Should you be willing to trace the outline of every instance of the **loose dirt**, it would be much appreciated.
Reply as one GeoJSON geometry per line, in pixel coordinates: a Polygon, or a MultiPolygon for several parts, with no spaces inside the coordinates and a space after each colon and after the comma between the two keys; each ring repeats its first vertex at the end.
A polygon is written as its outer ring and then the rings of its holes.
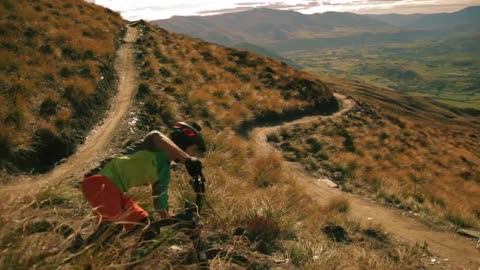
{"type": "MultiPolygon", "coordinates": [[[[116,67],[119,77],[118,93],[112,102],[110,110],[104,121],[95,128],[87,138],[84,144],[79,147],[76,153],[48,174],[35,177],[13,184],[5,186],[0,189],[0,196],[2,200],[0,207],[3,211],[8,211],[10,205],[14,205],[17,200],[26,201],[42,190],[57,185],[61,180],[71,177],[80,178],[83,173],[90,169],[92,165],[102,159],[110,141],[122,120],[127,116],[133,101],[137,85],[133,46],[138,34],[137,29],[129,27],[124,43],[118,51],[116,67]]],[[[298,183],[305,187],[306,192],[321,204],[325,204],[335,197],[342,196],[348,197],[351,207],[350,216],[363,223],[374,223],[381,224],[388,233],[411,244],[426,242],[431,252],[440,259],[449,259],[445,265],[452,269],[464,268],[469,269],[479,269],[480,263],[480,253],[476,250],[474,243],[449,232],[436,231],[414,219],[403,216],[401,211],[388,208],[362,198],[329,187],[323,184],[309,174],[298,164],[285,161],[287,169],[291,170],[298,180],[298,183]]],[[[266,152],[275,150],[266,142],[266,135],[281,128],[312,121],[320,118],[337,117],[351,109],[355,105],[353,101],[337,94],[336,98],[344,103],[341,110],[329,116],[311,116],[277,126],[255,128],[251,133],[251,137],[257,147],[257,151],[266,152]]]]}
{"type": "MultiPolygon", "coordinates": [[[[437,268],[446,269],[480,269],[480,253],[475,247],[475,243],[453,233],[435,230],[410,217],[405,216],[400,210],[386,207],[351,194],[346,193],[330,187],[311,175],[298,163],[284,161],[286,165],[284,167],[291,171],[292,175],[296,176],[297,183],[304,187],[305,192],[317,201],[319,204],[324,205],[333,199],[342,196],[348,198],[350,205],[349,215],[362,224],[380,224],[385,231],[399,241],[405,241],[409,244],[413,245],[417,243],[421,245],[426,243],[436,262],[441,261],[441,265],[437,268]]],[[[332,115],[326,116],[310,116],[276,126],[260,127],[253,129],[250,134],[251,139],[255,142],[257,153],[265,154],[271,151],[277,151],[266,141],[266,135],[274,132],[278,132],[280,128],[290,127],[297,124],[305,123],[323,118],[333,118],[338,117],[352,109],[355,103],[351,100],[340,94],[335,94],[336,98],[342,103],[342,109],[332,115]]]]}

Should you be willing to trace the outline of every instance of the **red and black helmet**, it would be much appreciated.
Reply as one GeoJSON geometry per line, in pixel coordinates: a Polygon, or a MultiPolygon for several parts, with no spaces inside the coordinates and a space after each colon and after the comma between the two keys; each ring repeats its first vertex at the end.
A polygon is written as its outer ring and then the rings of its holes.
{"type": "Polygon", "coordinates": [[[171,138],[173,142],[183,150],[186,150],[189,146],[193,145],[197,145],[200,151],[205,151],[206,147],[203,138],[200,133],[201,128],[198,124],[194,123],[188,124],[184,122],[177,122],[173,127],[171,134],[171,138]]]}

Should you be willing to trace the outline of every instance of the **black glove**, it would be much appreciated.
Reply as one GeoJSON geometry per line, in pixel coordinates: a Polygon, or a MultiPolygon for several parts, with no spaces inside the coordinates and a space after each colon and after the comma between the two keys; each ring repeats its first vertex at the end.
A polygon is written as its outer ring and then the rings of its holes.
{"type": "Polygon", "coordinates": [[[200,160],[194,157],[190,157],[185,160],[185,164],[188,174],[192,177],[202,176],[202,164],[200,160]]]}

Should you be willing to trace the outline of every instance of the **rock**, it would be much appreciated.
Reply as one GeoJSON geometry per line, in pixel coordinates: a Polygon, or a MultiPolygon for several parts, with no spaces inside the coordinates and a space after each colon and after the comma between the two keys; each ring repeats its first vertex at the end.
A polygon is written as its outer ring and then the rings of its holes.
{"type": "Polygon", "coordinates": [[[338,185],[336,183],[329,179],[325,178],[321,179],[318,179],[318,181],[332,188],[338,188],[338,185]]]}
{"type": "Polygon", "coordinates": [[[173,245],[169,247],[169,250],[171,250],[175,252],[183,252],[186,250],[176,245],[173,245]]]}
{"type": "Polygon", "coordinates": [[[465,229],[461,229],[457,230],[457,233],[463,236],[480,239],[480,231],[477,231],[465,229]]]}

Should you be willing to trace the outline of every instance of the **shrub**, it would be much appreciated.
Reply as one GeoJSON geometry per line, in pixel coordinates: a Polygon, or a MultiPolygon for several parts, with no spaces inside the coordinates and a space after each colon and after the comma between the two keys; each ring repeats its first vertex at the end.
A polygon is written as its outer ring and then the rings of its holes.
{"type": "Polygon", "coordinates": [[[44,54],[50,54],[54,51],[53,50],[49,44],[42,44],[39,48],[40,52],[44,54]]]}
{"type": "Polygon", "coordinates": [[[34,135],[33,148],[36,155],[28,162],[33,164],[32,168],[37,168],[38,172],[42,173],[47,171],[53,167],[55,163],[72,153],[73,150],[69,142],[60,137],[51,130],[47,128],[41,128],[36,131],[34,135]]]}
{"type": "Polygon", "coordinates": [[[401,201],[396,195],[392,194],[384,194],[384,198],[385,202],[394,204],[398,204],[397,205],[401,203],[401,201]]]}
{"type": "Polygon", "coordinates": [[[1,164],[1,160],[6,159],[7,159],[10,157],[12,144],[9,138],[4,134],[0,133],[0,166],[1,164]]]}
{"type": "Polygon", "coordinates": [[[136,94],[136,98],[142,98],[151,93],[150,87],[146,84],[144,83],[140,83],[136,94]]]}
{"type": "Polygon", "coordinates": [[[154,55],[160,63],[164,63],[164,64],[169,62],[169,59],[158,49],[157,49],[154,51],[154,55]]]}
{"type": "Polygon", "coordinates": [[[41,103],[40,108],[40,110],[39,111],[41,116],[50,116],[56,113],[58,108],[58,103],[49,97],[48,97],[41,103]]]}
{"type": "Polygon", "coordinates": [[[366,228],[362,230],[362,233],[368,237],[384,243],[389,241],[389,237],[388,236],[380,226],[376,226],[378,227],[372,227],[366,228]]]}
{"type": "Polygon", "coordinates": [[[279,238],[281,234],[281,230],[280,225],[278,221],[271,212],[267,212],[263,214],[255,214],[251,216],[247,216],[245,223],[246,235],[248,239],[252,242],[257,242],[256,249],[261,252],[267,254],[271,253],[275,248],[275,240],[279,238]]]}
{"type": "Polygon", "coordinates": [[[450,213],[446,215],[446,219],[452,223],[453,224],[461,228],[469,228],[473,227],[473,223],[458,213],[450,213]]]}
{"type": "Polygon", "coordinates": [[[153,77],[154,77],[155,73],[153,69],[149,68],[150,69],[144,70],[140,73],[140,78],[147,80],[153,77]]]}
{"type": "Polygon", "coordinates": [[[65,47],[63,48],[62,49],[62,56],[68,59],[73,61],[77,61],[82,60],[82,58],[81,54],[74,49],[69,47],[65,47]]]}
{"type": "Polygon", "coordinates": [[[78,67],[76,71],[81,77],[86,78],[92,77],[91,70],[89,66],[87,65],[82,65],[78,67]]]}
{"type": "Polygon", "coordinates": [[[32,27],[27,27],[23,34],[24,34],[24,35],[27,39],[31,39],[33,38],[39,34],[39,30],[32,27]]]}
{"type": "Polygon", "coordinates": [[[165,67],[161,67],[159,70],[159,72],[162,76],[166,77],[170,77],[171,76],[171,72],[167,69],[165,67]]]}
{"type": "Polygon", "coordinates": [[[4,120],[4,123],[7,124],[13,125],[17,128],[20,128],[23,123],[24,119],[24,115],[23,114],[18,108],[14,108],[6,117],[4,120]]]}
{"type": "Polygon", "coordinates": [[[176,77],[173,81],[174,84],[179,85],[184,83],[184,79],[180,77],[176,77]]]}
{"type": "Polygon", "coordinates": [[[314,137],[310,137],[306,139],[306,144],[307,142],[310,146],[309,152],[314,153],[315,153],[321,150],[322,148],[322,147],[318,138],[314,137]]]}
{"type": "Polygon", "coordinates": [[[323,227],[322,230],[323,232],[327,237],[335,242],[339,243],[346,242],[350,242],[350,238],[347,231],[341,226],[331,223],[330,223],[323,227]]]}
{"type": "Polygon", "coordinates": [[[266,138],[267,138],[267,142],[272,142],[276,143],[280,142],[280,138],[278,134],[276,133],[271,133],[269,134],[268,134],[266,138]]]}
{"type": "Polygon", "coordinates": [[[73,71],[67,67],[62,67],[60,70],[59,75],[64,78],[67,78],[73,75],[73,71]]]}

